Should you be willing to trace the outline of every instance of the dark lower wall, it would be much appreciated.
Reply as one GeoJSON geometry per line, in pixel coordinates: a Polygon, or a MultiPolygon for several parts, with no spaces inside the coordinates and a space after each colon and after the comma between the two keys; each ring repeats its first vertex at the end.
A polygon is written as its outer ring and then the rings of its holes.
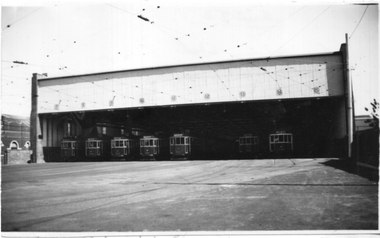
{"type": "Polygon", "coordinates": [[[60,150],[60,147],[43,147],[44,158],[45,162],[61,162],[65,161],[61,158],[60,150]]]}

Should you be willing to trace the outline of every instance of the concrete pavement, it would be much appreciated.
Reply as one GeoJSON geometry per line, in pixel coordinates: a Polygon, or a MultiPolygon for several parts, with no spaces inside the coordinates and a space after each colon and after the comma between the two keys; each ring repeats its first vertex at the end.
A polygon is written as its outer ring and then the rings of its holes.
{"type": "Polygon", "coordinates": [[[221,231],[317,230],[378,230],[378,183],[333,167],[329,166],[329,159],[297,159],[291,160],[253,160],[134,162],[56,163],[2,166],[2,231],[47,231],[51,232],[116,231],[221,231]]]}

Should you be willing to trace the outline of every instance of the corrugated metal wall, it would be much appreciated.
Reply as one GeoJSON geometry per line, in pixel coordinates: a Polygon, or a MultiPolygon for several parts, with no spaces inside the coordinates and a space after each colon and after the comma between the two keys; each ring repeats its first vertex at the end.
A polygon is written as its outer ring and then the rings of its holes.
{"type": "Polygon", "coordinates": [[[167,67],[136,70],[59,78],[39,80],[39,113],[47,113],[104,109],[175,105],[179,104],[208,103],[253,100],[264,100],[337,96],[344,95],[343,70],[342,58],[340,54],[323,55],[272,59],[264,60],[250,60],[192,65],[167,67]]]}

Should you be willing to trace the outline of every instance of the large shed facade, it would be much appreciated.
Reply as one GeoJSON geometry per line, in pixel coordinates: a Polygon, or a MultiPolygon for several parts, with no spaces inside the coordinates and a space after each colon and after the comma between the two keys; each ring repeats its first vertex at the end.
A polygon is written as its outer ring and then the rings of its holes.
{"type": "Polygon", "coordinates": [[[346,71],[346,46],[344,43],[339,52],[270,58],[251,59],[156,67],[51,78],[36,75],[35,86],[37,95],[35,108],[41,127],[40,139],[45,151],[45,161],[59,156],[58,152],[61,139],[68,136],[81,136],[86,128],[101,123],[117,123],[127,130],[173,133],[180,131],[185,131],[200,135],[206,135],[235,141],[239,135],[252,133],[262,137],[262,150],[267,151],[268,134],[277,131],[289,131],[295,134],[295,146],[298,151],[297,157],[314,156],[334,156],[338,149],[339,156],[347,156],[347,145],[349,109],[347,76],[346,71]]]}

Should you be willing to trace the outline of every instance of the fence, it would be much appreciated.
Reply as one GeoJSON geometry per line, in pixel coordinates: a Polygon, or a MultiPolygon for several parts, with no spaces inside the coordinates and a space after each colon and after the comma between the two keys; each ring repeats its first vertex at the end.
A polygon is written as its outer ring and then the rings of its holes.
{"type": "Polygon", "coordinates": [[[352,146],[353,155],[356,167],[358,174],[373,179],[378,180],[379,172],[379,129],[370,129],[368,130],[356,132],[354,136],[354,140],[352,146]]]}

